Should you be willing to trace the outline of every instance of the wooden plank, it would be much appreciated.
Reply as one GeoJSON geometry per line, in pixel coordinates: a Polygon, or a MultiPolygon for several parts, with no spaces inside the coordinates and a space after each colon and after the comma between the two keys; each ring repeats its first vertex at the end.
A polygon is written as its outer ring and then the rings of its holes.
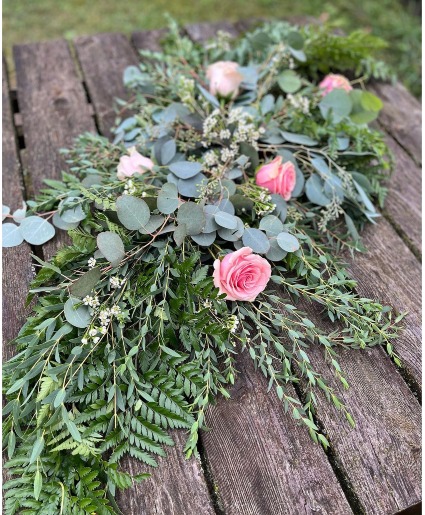
{"type": "Polygon", "coordinates": [[[131,36],[131,41],[134,47],[138,50],[148,49],[152,51],[160,51],[161,49],[160,41],[164,38],[167,33],[167,29],[156,29],[154,30],[133,32],[131,36]]]}
{"type": "Polygon", "coordinates": [[[408,92],[404,86],[399,83],[393,85],[384,83],[377,83],[367,88],[374,92],[384,101],[384,107],[379,118],[380,123],[388,133],[392,135],[397,142],[408,152],[417,163],[421,163],[422,143],[421,131],[422,123],[421,104],[408,92]]]}
{"type": "MultiPolygon", "coordinates": [[[[32,187],[31,195],[37,194],[43,186],[43,180],[47,178],[55,179],[60,178],[61,171],[68,168],[63,155],[59,154],[59,149],[72,145],[74,138],[85,131],[95,131],[95,124],[89,112],[85,92],[78,75],[66,40],[56,40],[47,42],[14,46],[17,82],[17,91],[26,145],[26,160],[32,187]]],[[[57,230],[57,236],[43,247],[46,257],[51,257],[67,240],[65,232],[57,230]]]]}
{"type": "Polygon", "coordinates": [[[123,83],[123,72],[129,65],[137,65],[139,60],[136,53],[125,36],[118,33],[109,33],[77,38],[73,41],[86,83],[90,98],[97,114],[98,125],[101,133],[106,136],[111,136],[111,131],[116,115],[114,107],[114,98],[128,99],[128,93],[123,83]]]}
{"type": "Polygon", "coordinates": [[[394,514],[421,501],[421,413],[419,404],[401,377],[396,371],[381,348],[375,348],[364,351],[342,351],[338,360],[350,387],[346,391],[337,379],[331,378],[332,371],[318,350],[311,353],[314,366],[323,371],[324,376],[331,379],[327,382],[334,387],[339,397],[348,407],[356,423],[355,429],[350,427],[343,416],[331,409],[328,402],[321,395],[317,417],[331,444],[333,458],[342,475],[346,477],[358,503],[360,513],[371,515],[394,514]]]}
{"type": "MultiPolygon", "coordinates": [[[[221,507],[226,515],[311,514],[315,513],[344,515],[352,512],[334,473],[321,447],[313,442],[305,428],[296,425],[290,414],[285,414],[282,405],[274,391],[267,393],[267,381],[259,371],[255,371],[250,357],[245,352],[237,358],[236,368],[241,372],[234,386],[230,389],[231,399],[219,398],[216,405],[209,408],[206,415],[206,423],[211,430],[200,434],[221,507]]],[[[291,385],[287,390],[288,395],[298,397],[291,385]]]]}
{"type": "Polygon", "coordinates": [[[158,460],[158,467],[154,469],[147,467],[136,460],[125,458],[123,464],[127,471],[133,475],[143,472],[152,473],[151,477],[129,490],[118,492],[117,501],[124,515],[213,515],[215,512],[209,495],[201,465],[195,458],[185,460],[183,451],[186,440],[186,434],[182,431],[174,431],[172,435],[176,443],[175,447],[166,449],[167,456],[158,460]]]}
{"type": "MultiPolygon", "coordinates": [[[[19,246],[12,248],[3,248],[2,255],[2,261],[3,273],[2,277],[3,293],[2,303],[3,309],[3,324],[2,328],[3,346],[3,357],[5,361],[11,358],[14,353],[14,346],[9,345],[10,340],[16,337],[28,314],[28,309],[24,307],[28,289],[28,285],[32,278],[30,250],[30,246],[25,242],[19,246]]],[[[9,90],[7,80],[7,73],[5,61],[3,59],[2,94],[2,149],[3,179],[2,202],[11,208],[12,213],[16,208],[21,208],[24,197],[23,190],[22,173],[18,155],[18,148],[13,125],[9,90]]]]}
{"type": "Polygon", "coordinates": [[[394,345],[403,362],[404,366],[420,388],[421,384],[421,345],[422,333],[421,310],[421,266],[411,251],[407,248],[391,226],[386,220],[382,219],[376,227],[369,227],[364,231],[363,240],[368,252],[356,255],[355,259],[351,261],[349,267],[353,276],[358,282],[357,289],[360,295],[375,299],[392,306],[399,311],[409,311],[404,323],[404,329],[400,337],[394,345]]]}
{"type": "MultiPolygon", "coordinates": [[[[182,451],[185,441],[185,433],[175,430],[170,433],[177,445],[168,452],[168,457],[153,473],[152,478],[123,493],[119,497],[120,506],[124,513],[130,515],[142,513],[149,515],[153,513],[176,514],[202,514],[209,515],[213,513],[212,504],[201,464],[194,459],[186,462],[182,451]]],[[[103,34],[88,38],[78,38],[75,43],[90,96],[93,100],[95,111],[100,127],[106,128],[111,121],[111,112],[106,106],[112,107],[113,98],[126,94],[121,81],[125,67],[131,64],[137,64],[138,59],[135,51],[121,34],[103,34]],[[95,66],[88,65],[95,62],[95,66]]],[[[146,472],[146,467],[136,460],[127,458],[124,463],[130,473],[146,472]]],[[[148,44],[149,38],[144,38],[144,45],[148,44]]]]}
{"type": "Polygon", "coordinates": [[[411,247],[416,254],[420,257],[422,242],[422,218],[421,201],[422,181],[421,170],[415,162],[408,154],[392,137],[388,136],[386,141],[395,158],[396,162],[395,170],[388,184],[388,194],[384,209],[384,213],[391,223],[411,247]]]}

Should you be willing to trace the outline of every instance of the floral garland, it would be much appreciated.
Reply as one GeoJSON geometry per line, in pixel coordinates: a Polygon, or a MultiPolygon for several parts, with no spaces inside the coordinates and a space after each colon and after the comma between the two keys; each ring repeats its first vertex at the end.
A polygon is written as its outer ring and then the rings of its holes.
{"type": "Polygon", "coordinates": [[[196,453],[199,432],[205,425],[205,410],[219,394],[229,398],[227,387],[235,382],[238,353],[247,352],[291,415],[324,447],[330,445],[315,423],[316,391],[320,391],[354,425],[348,410],[314,364],[308,349],[320,346],[343,386],[348,386],[337,360],[338,349],[383,345],[397,363],[391,342],[397,335],[401,318],[374,300],[359,297],[340,257],[341,250],[362,251],[358,230],[378,216],[373,199],[382,205],[386,190],[382,184],[390,168],[382,135],[368,127],[383,104],[364,87],[368,77],[387,77],[389,72],[364,49],[381,48],[380,40],[359,32],[344,38],[317,27],[298,28],[282,22],[263,25],[233,42],[223,33],[203,48],[180,35],[173,23],[162,53],[143,52],[143,64],[126,69],[123,79],[134,94],[129,102],[119,101],[115,142],[93,134],[80,135],[72,149],[64,151],[71,168],[60,181],[46,181],[47,189],[13,214],[4,206],[2,215],[15,221],[3,224],[3,245],[42,244],[54,235],[56,228],[67,230],[72,244],[59,250],[50,263],[33,256],[41,266],[31,285],[30,299],[38,295],[34,311],[16,339],[18,353],[5,365],[4,384],[7,398],[3,433],[13,479],[5,483],[5,513],[116,513],[115,488],[127,488],[148,475],[131,476],[117,467],[125,454],[156,467],[155,455],[164,456],[163,445],[173,445],[168,428],[184,428],[188,433],[186,456],[196,453]],[[315,303],[334,326],[328,333],[302,311],[306,302],[315,303]],[[302,380],[306,386],[303,402],[287,393],[286,385],[302,380]],[[336,72],[350,71],[351,80],[336,72]]]}

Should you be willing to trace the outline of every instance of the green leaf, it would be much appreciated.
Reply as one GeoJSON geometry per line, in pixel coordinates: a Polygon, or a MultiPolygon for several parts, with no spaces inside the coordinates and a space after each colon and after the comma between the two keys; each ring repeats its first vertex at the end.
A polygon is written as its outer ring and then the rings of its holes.
{"type": "Polygon", "coordinates": [[[167,215],[173,213],[177,209],[179,202],[178,193],[176,185],[171,183],[165,183],[162,187],[158,194],[157,203],[158,210],[162,213],[167,215]]]}
{"type": "Polygon", "coordinates": [[[236,229],[238,225],[238,218],[235,216],[225,212],[226,211],[219,211],[213,215],[216,223],[221,227],[232,230],[236,229]]]}
{"type": "Polygon", "coordinates": [[[69,291],[73,296],[78,298],[82,298],[89,294],[95,287],[99,281],[101,276],[100,268],[96,267],[88,271],[81,276],[70,286],[69,291]]]}
{"type": "Polygon", "coordinates": [[[123,195],[117,199],[116,204],[117,216],[121,223],[129,230],[138,230],[149,222],[150,215],[150,211],[146,202],[142,199],[128,195],[123,195]]]}
{"type": "Polygon", "coordinates": [[[176,154],[176,141],[173,139],[167,141],[162,145],[160,153],[162,165],[166,165],[173,159],[176,154]]]}
{"type": "Polygon", "coordinates": [[[301,79],[297,73],[292,70],[284,70],[279,76],[277,80],[279,86],[283,92],[291,94],[294,93],[300,89],[302,84],[301,79]]]}
{"type": "Polygon", "coordinates": [[[30,460],[30,464],[34,463],[40,455],[44,447],[44,438],[45,437],[41,436],[36,440],[31,453],[30,460]]]}
{"type": "Polygon", "coordinates": [[[81,435],[77,427],[73,421],[69,419],[66,422],[67,427],[71,435],[77,442],[81,442],[82,440],[81,435]]]}
{"type": "Polygon", "coordinates": [[[297,238],[294,236],[286,232],[281,232],[277,237],[277,242],[280,247],[284,250],[288,252],[295,252],[300,248],[300,244],[297,238]]]}
{"type": "Polygon", "coordinates": [[[316,174],[312,174],[306,182],[305,189],[306,194],[309,201],[316,205],[323,206],[330,204],[331,200],[325,194],[323,190],[323,182],[320,177],[316,174]]]}
{"type": "Polygon", "coordinates": [[[20,227],[12,223],[6,223],[2,225],[2,247],[7,248],[14,247],[20,245],[24,240],[20,227]]]}
{"type": "Polygon", "coordinates": [[[281,220],[277,216],[273,215],[267,215],[260,220],[259,229],[264,230],[269,237],[273,236],[277,236],[279,233],[283,231],[283,224],[281,220]]]}
{"type": "Polygon", "coordinates": [[[53,225],[60,229],[64,230],[68,230],[77,228],[79,224],[79,222],[68,222],[64,221],[62,217],[60,216],[58,212],[56,212],[53,216],[52,221],[53,225]]]}
{"type": "Polygon", "coordinates": [[[105,258],[114,266],[118,265],[125,255],[125,250],[123,242],[118,234],[114,233],[110,231],[104,231],[106,232],[99,233],[97,237],[97,244],[100,251],[105,258]]]}
{"type": "Polygon", "coordinates": [[[208,247],[213,244],[216,238],[216,231],[212,232],[206,233],[202,233],[197,235],[192,235],[191,237],[195,243],[196,243],[201,246],[208,247]]]}
{"type": "Polygon", "coordinates": [[[288,46],[295,50],[302,50],[304,46],[304,39],[300,32],[296,31],[292,31],[288,34],[287,39],[288,46]]]}
{"type": "Polygon", "coordinates": [[[34,499],[38,501],[42,488],[43,481],[41,472],[37,467],[36,475],[35,473],[34,480],[34,499]]]}
{"type": "Polygon", "coordinates": [[[282,249],[281,248],[278,244],[275,238],[269,240],[270,242],[270,248],[268,252],[267,252],[265,256],[268,260],[276,262],[279,261],[283,260],[284,258],[287,254],[287,252],[282,249]]]}
{"type": "Polygon", "coordinates": [[[291,143],[308,146],[313,146],[317,145],[318,142],[309,137],[305,135],[293,133],[285,131],[280,131],[281,134],[285,140],[291,143]]]}
{"type": "Polygon", "coordinates": [[[257,253],[264,254],[268,252],[270,248],[270,243],[265,233],[258,229],[252,228],[246,228],[244,232],[242,237],[242,241],[245,246],[250,247],[253,251],[257,253]]]}
{"type": "Polygon", "coordinates": [[[201,233],[206,223],[206,219],[203,210],[201,206],[193,202],[186,202],[179,207],[177,214],[177,220],[179,224],[184,224],[186,227],[186,234],[191,236],[201,233]]]}
{"type": "Polygon", "coordinates": [[[147,224],[146,224],[139,230],[141,234],[152,234],[162,226],[165,220],[165,218],[161,215],[152,215],[149,220],[147,224]]]}
{"type": "Polygon", "coordinates": [[[89,310],[87,306],[81,305],[75,309],[75,305],[76,306],[82,302],[78,299],[70,297],[66,302],[64,306],[64,314],[66,319],[69,323],[75,327],[82,328],[86,328],[89,324],[91,320],[91,316],[89,310]]]}
{"type": "Polygon", "coordinates": [[[15,450],[16,444],[16,436],[14,432],[15,431],[11,431],[9,435],[8,442],[7,453],[8,451],[8,457],[10,460],[13,456],[15,450]]]}
{"type": "Polygon", "coordinates": [[[201,172],[202,168],[202,164],[197,162],[185,161],[180,161],[175,163],[174,163],[169,166],[169,170],[180,179],[190,179],[197,175],[197,174],[201,172]]]}
{"type": "Polygon", "coordinates": [[[54,226],[47,221],[37,216],[29,216],[22,221],[20,227],[21,233],[24,239],[29,243],[35,245],[41,245],[53,238],[55,234],[55,230],[54,226]]]}
{"type": "Polygon", "coordinates": [[[60,202],[59,207],[59,211],[61,218],[64,222],[71,223],[79,222],[86,218],[86,214],[85,214],[83,209],[81,203],[78,204],[74,207],[70,207],[76,202],[81,202],[81,197],[68,197],[60,202]]]}
{"type": "Polygon", "coordinates": [[[349,95],[345,90],[339,89],[334,89],[323,98],[319,104],[319,108],[324,119],[328,120],[329,119],[335,123],[338,123],[349,115],[352,109],[353,105],[352,101],[349,95]]]}
{"type": "Polygon", "coordinates": [[[366,91],[362,92],[361,100],[361,104],[363,108],[367,111],[378,112],[383,108],[383,104],[382,102],[378,97],[371,93],[366,91]]]}
{"type": "Polygon", "coordinates": [[[53,407],[56,408],[60,406],[63,402],[64,401],[66,396],[66,392],[64,388],[58,390],[57,394],[53,403],[53,407]]]}
{"type": "Polygon", "coordinates": [[[215,97],[211,94],[204,88],[199,84],[197,84],[197,86],[200,91],[207,101],[211,103],[214,107],[219,108],[220,106],[219,102],[216,97],[215,97]]]}

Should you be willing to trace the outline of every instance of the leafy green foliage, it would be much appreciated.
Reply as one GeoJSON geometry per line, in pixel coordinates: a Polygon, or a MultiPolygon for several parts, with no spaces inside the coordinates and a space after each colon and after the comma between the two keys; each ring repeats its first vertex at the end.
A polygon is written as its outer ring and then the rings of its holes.
{"type": "MultiPolygon", "coordinates": [[[[205,427],[205,410],[235,382],[237,353],[246,350],[294,419],[305,426],[317,443],[329,445],[314,420],[318,389],[352,423],[351,414],[310,357],[311,346],[321,348],[343,386],[348,386],[336,357],[339,348],[361,349],[381,344],[397,362],[392,346],[402,316],[370,299],[359,297],[337,254],[343,249],[362,251],[358,230],[379,215],[372,201],[382,202],[386,190],[382,184],[389,168],[382,136],[351,116],[379,112],[379,100],[369,94],[338,91],[325,97],[311,80],[319,71],[323,57],[314,57],[322,32],[301,32],[288,24],[278,23],[254,30],[231,47],[223,39],[204,48],[180,36],[173,24],[163,53],[146,53],[147,63],[124,74],[135,93],[130,105],[138,114],[117,122],[115,144],[93,134],[83,134],[65,154],[71,169],[60,181],[49,181],[37,200],[29,202],[30,214],[48,210],[60,215],[62,223],[79,223],[68,230],[73,244],[59,250],[50,263],[33,256],[41,267],[31,285],[30,296],[39,295],[33,312],[16,338],[17,354],[5,366],[4,446],[8,452],[11,478],[6,484],[5,513],[115,513],[114,492],[148,476],[144,474],[133,478],[118,468],[126,455],[141,461],[148,471],[173,443],[169,430],[178,428],[187,430],[186,457],[196,454],[199,431],[205,427]],[[226,302],[214,284],[211,263],[245,244],[271,261],[273,273],[268,289],[253,302],[226,302]],[[244,77],[242,92],[234,101],[216,98],[204,88],[206,62],[237,59],[244,77]],[[277,157],[293,166],[296,184],[289,202],[254,183],[255,167],[277,157]],[[130,145],[155,160],[154,168],[121,181],[117,177],[117,164],[130,145]],[[333,325],[331,332],[302,312],[302,302],[316,302],[333,325]],[[286,385],[303,379],[309,384],[305,403],[288,395],[286,385]]],[[[346,59],[356,67],[366,53],[363,36],[355,35],[351,55],[340,37],[322,41],[320,51],[343,66],[346,59]]]]}

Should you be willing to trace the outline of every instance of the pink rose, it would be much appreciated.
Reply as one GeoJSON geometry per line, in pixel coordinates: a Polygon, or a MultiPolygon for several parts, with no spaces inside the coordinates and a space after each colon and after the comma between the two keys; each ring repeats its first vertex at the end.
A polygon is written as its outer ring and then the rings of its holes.
{"type": "Polygon", "coordinates": [[[117,175],[118,179],[123,180],[136,174],[142,174],[149,170],[153,168],[154,164],[151,159],[143,156],[139,153],[133,148],[131,148],[129,156],[121,156],[119,164],[117,168],[117,175]]]}
{"type": "Polygon", "coordinates": [[[348,79],[342,75],[334,74],[329,74],[320,82],[319,87],[322,91],[322,95],[324,96],[331,92],[332,90],[337,89],[342,89],[348,92],[353,89],[348,79]]]}
{"type": "Polygon", "coordinates": [[[272,193],[281,195],[285,200],[289,200],[294,189],[296,181],[296,173],[294,164],[292,162],[288,161],[282,164],[282,156],[276,156],[271,162],[261,167],[256,174],[256,184],[267,189],[272,193]]]}
{"type": "Polygon", "coordinates": [[[226,294],[226,300],[254,301],[258,294],[264,290],[271,276],[271,267],[268,261],[260,256],[252,253],[251,247],[244,247],[234,252],[226,255],[222,260],[216,259],[214,263],[214,285],[219,289],[220,293],[226,294]]]}
{"type": "Polygon", "coordinates": [[[206,75],[209,82],[209,90],[212,95],[226,97],[236,98],[239,92],[239,86],[243,80],[243,76],[238,70],[238,65],[236,62],[228,61],[220,61],[208,66],[206,75]]]}

